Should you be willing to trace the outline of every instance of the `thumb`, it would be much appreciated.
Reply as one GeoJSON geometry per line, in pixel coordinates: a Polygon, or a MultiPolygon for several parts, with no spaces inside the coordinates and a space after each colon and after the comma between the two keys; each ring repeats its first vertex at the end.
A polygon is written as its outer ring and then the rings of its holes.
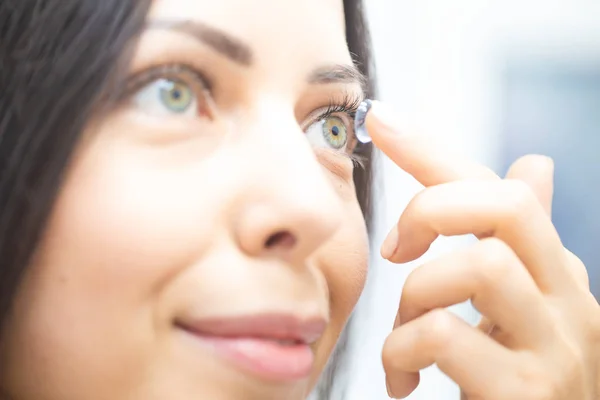
{"type": "Polygon", "coordinates": [[[551,216],[552,210],[552,203],[554,187],[554,163],[552,159],[548,157],[539,155],[527,155],[519,159],[512,164],[506,176],[506,179],[520,180],[528,184],[546,211],[549,216],[551,216]]]}

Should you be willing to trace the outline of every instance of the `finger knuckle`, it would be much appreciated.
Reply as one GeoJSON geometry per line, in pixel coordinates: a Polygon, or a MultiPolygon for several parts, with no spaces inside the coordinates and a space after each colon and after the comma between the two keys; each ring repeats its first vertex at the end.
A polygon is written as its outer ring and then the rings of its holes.
{"type": "Polygon", "coordinates": [[[402,289],[401,299],[400,303],[401,307],[411,305],[420,298],[422,293],[423,293],[421,284],[420,273],[419,267],[410,273],[406,279],[402,289]]]}
{"type": "Polygon", "coordinates": [[[530,381],[527,391],[530,400],[552,400],[556,398],[556,390],[554,386],[551,381],[539,379],[530,381]]]}
{"type": "Polygon", "coordinates": [[[399,358],[398,344],[396,339],[393,333],[387,337],[384,343],[383,349],[381,354],[383,367],[387,371],[391,371],[395,370],[400,369],[400,357],[402,357],[401,354],[399,358]]]}
{"type": "Polygon", "coordinates": [[[431,214],[435,212],[439,208],[436,204],[434,192],[435,192],[434,188],[426,188],[415,195],[408,205],[406,209],[405,213],[409,213],[413,218],[419,221],[427,220],[431,214]]]}
{"type": "Polygon", "coordinates": [[[395,357],[393,357],[393,354],[391,350],[390,337],[388,336],[385,341],[384,344],[382,352],[382,361],[384,368],[384,369],[388,370],[389,368],[393,368],[394,366],[395,357]]]}
{"type": "MultiPolygon", "coordinates": [[[[592,313],[593,317],[588,320],[589,326],[589,336],[590,341],[596,348],[600,346],[600,314],[597,309],[598,308],[597,303],[593,306],[596,312],[592,313]]],[[[590,300],[593,302],[595,299],[590,300]]]]}
{"type": "Polygon", "coordinates": [[[453,333],[455,330],[456,319],[450,312],[444,309],[436,309],[428,312],[428,322],[424,327],[422,334],[430,348],[437,352],[443,351],[445,349],[452,343],[453,333]]]}
{"type": "Polygon", "coordinates": [[[572,388],[581,387],[582,380],[584,379],[586,367],[586,359],[580,347],[569,342],[564,347],[563,359],[561,361],[561,373],[557,375],[555,387],[556,391],[562,388],[572,388]]]}
{"type": "Polygon", "coordinates": [[[542,367],[541,363],[537,361],[521,362],[518,372],[519,387],[525,388],[524,392],[527,394],[527,398],[531,400],[551,400],[555,398],[557,392],[556,388],[556,384],[549,374],[546,369],[542,367]]]}
{"type": "Polygon", "coordinates": [[[500,239],[492,237],[484,239],[480,242],[476,249],[474,262],[482,268],[476,268],[479,280],[484,286],[495,285],[500,280],[504,279],[510,274],[510,270],[515,261],[515,256],[509,246],[500,239]]]}
{"type": "Polygon", "coordinates": [[[576,279],[586,287],[586,289],[589,289],[589,277],[587,269],[585,265],[581,259],[569,250],[565,248],[566,257],[568,262],[571,267],[571,270],[576,279]]]}
{"type": "Polygon", "coordinates": [[[567,258],[571,263],[576,264],[579,266],[581,266],[585,267],[585,266],[582,260],[576,255],[567,248],[565,247],[564,249],[567,256],[567,258]]]}
{"type": "Polygon", "coordinates": [[[524,216],[528,216],[531,212],[533,207],[537,205],[538,201],[531,187],[524,182],[519,180],[504,180],[503,183],[505,191],[504,194],[506,198],[505,202],[506,206],[503,217],[511,220],[520,219],[524,216]]]}
{"type": "Polygon", "coordinates": [[[584,387],[585,373],[586,369],[585,364],[585,357],[582,351],[575,345],[563,343],[562,345],[556,346],[562,350],[560,352],[555,349],[554,354],[561,361],[545,362],[539,359],[534,360],[532,356],[520,363],[519,378],[521,386],[525,388],[529,398],[533,400],[548,400],[560,398],[580,398],[580,394],[573,392],[573,389],[584,387]],[[553,367],[560,364],[560,369],[553,367]]]}

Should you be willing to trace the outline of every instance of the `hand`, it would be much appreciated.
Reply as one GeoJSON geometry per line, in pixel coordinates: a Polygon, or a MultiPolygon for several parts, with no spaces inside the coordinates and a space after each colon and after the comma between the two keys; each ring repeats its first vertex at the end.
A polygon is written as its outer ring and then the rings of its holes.
{"type": "Polygon", "coordinates": [[[416,178],[426,188],[411,201],[384,243],[381,254],[392,262],[402,263],[418,259],[439,235],[452,236],[472,233],[482,239],[473,246],[427,263],[412,272],[405,284],[394,328],[384,345],[383,360],[389,392],[395,398],[405,398],[418,386],[420,370],[435,364],[461,387],[465,400],[598,400],[600,395],[600,307],[590,292],[585,267],[580,260],[564,248],[548,214],[551,209],[553,165],[548,158],[537,156],[523,158],[513,165],[506,179],[502,180],[487,168],[448,155],[425,140],[402,133],[379,102],[375,103],[366,122],[375,144],[401,168],[416,178]],[[472,327],[444,309],[469,299],[485,318],[478,327],[472,327]]]}

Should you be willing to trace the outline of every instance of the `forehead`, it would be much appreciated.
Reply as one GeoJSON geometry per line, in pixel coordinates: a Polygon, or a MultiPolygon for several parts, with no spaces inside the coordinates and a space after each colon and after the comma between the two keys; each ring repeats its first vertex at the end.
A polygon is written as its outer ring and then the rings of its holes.
{"type": "Polygon", "coordinates": [[[257,64],[269,66],[280,65],[288,67],[291,60],[297,60],[299,68],[303,65],[345,63],[351,62],[345,38],[345,26],[343,4],[343,0],[163,0],[154,0],[149,16],[150,20],[170,19],[198,21],[223,31],[248,45],[252,50],[257,64]]]}

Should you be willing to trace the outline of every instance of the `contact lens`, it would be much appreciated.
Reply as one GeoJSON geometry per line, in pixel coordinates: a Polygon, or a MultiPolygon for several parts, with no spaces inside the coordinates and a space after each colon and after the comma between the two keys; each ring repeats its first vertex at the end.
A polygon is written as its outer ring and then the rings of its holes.
{"type": "Polygon", "coordinates": [[[372,101],[367,99],[360,104],[356,112],[354,123],[355,130],[355,134],[358,141],[365,144],[371,142],[372,140],[367,130],[365,122],[366,122],[366,118],[372,106],[372,101]]]}

